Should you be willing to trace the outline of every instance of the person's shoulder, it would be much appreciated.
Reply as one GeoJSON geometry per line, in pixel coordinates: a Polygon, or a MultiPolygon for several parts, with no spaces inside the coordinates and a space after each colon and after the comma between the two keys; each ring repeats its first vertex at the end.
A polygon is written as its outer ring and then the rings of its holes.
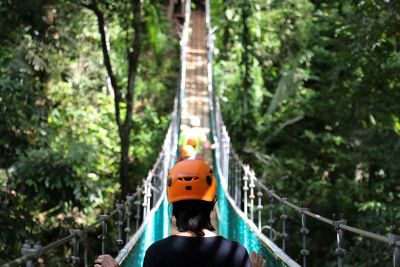
{"type": "Polygon", "coordinates": [[[249,255],[246,248],[242,245],[239,242],[222,237],[220,237],[220,248],[221,255],[229,255],[230,266],[234,266],[249,267],[251,266],[250,263],[249,255]]]}
{"type": "Polygon", "coordinates": [[[230,239],[228,239],[222,236],[219,236],[217,237],[221,239],[221,243],[222,242],[228,243],[241,246],[238,242],[230,239]]]}
{"type": "Polygon", "coordinates": [[[219,242],[224,245],[231,247],[234,247],[240,249],[246,250],[244,246],[242,246],[239,242],[232,240],[226,238],[222,236],[218,236],[216,237],[220,240],[217,242],[219,242]]]}
{"type": "Polygon", "coordinates": [[[151,245],[149,247],[147,250],[148,252],[152,252],[150,251],[158,249],[161,247],[164,247],[169,245],[171,241],[171,239],[174,237],[170,236],[169,237],[159,240],[155,242],[151,245]]]}
{"type": "Polygon", "coordinates": [[[169,237],[162,239],[155,242],[148,247],[145,253],[145,256],[143,265],[144,267],[151,266],[162,266],[160,260],[161,260],[166,256],[168,255],[167,251],[168,247],[170,244],[170,237],[169,237]]]}

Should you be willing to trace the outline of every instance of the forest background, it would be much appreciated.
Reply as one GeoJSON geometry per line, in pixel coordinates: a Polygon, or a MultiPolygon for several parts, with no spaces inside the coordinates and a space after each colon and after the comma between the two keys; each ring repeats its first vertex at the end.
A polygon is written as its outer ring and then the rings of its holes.
{"type": "MultiPolygon", "coordinates": [[[[66,235],[71,225],[93,223],[101,209],[109,209],[121,195],[121,182],[124,190],[133,189],[154,163],[165,134],[178,84],[179,60],[179,39],[173,25],[166,19],[167,1],[158,0],[144,1],[139,14],[135,12],[139,1],[85,1],[47,0],[13,1],[0,1],[0,202],[0,264],[18,256],[22,242],[27,238],[38,240],[45,244],[66,235]],[[128,94],[132,61],[135,51],[139,53],[135,79],[131,122],[128,156],[125,160],[130,181],[122,181],[120,176],[121,132],[116,120],[115,87],[121,88],[122,101],[128,94]],[[106,62],[98,12],[103,16],[115,84],[111,78],[106,62]],[[140,49],[133,47],[140,31],[140,49]]],[[[213,23],[216,27],[215,80],[225,121],[235,147],[244,162],[250,163],[264,182],[293,201],[327,217],[342,213],[350,225],[385,235],[400,218],[400,101],[400,12],[400,1],[377,1],[241,0],[231,1],[213,0],[212,5],[213,23]]],[[[391,254],[385,245],[348,235],[345,239],[346,266],[389,266],[391,254]]],[[[335,266],[335,238],[332,230],[310,222],[313,237],[310,242],[310,266],[335,266]]],[[[300,234],[291,237],[288,252],[294,259],[300,261],[300,234]]],[[[49,265],[60,265],[69,251],[57,251],[45,259],[49,265]]],[[[122,117],[126,116],[128,104],[123,101],[118,105],[122,117]]],[[[299,224],[295,218],[288,226],[299,224]]]]}

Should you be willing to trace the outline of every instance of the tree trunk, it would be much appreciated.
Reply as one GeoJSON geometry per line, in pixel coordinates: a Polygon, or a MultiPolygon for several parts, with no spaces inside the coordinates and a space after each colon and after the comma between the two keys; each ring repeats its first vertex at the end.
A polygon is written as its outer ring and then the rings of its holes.
{"type": "Polygon", "coordinates": [[[130,128],[129,131],[125,131],[120,137],[120,146],[121,150],[120,159],[119,171],[120,181],[121,191],[122,197],[126,196],[130,192],[133,187],[129,182],[129,158],[130,132],[130,128]]]}
{"type": "Polygon", "coordinates": [[[135,33],[132,42],[129,42],[128,49],[128,84],[125,96],[121,91],[112,67],[112,63],[110,57],[110,49],[107,40],[106,25],[104,15],[97,5],[97,1],[92,0],[90,4],[82,4],[86,7],[92,10],[96,15],[98,22],[98,27],[101,38],[101,44],[103,55],[104,64],[108,74],[111,86],[114,92],[115,117],[118,127],[118,131],[120,139],[120,147],[121,151],[119,169],[121,192],[122,196],[124,196],[134,188],[134,187],[130,181],[129,170],[129,158],[130,136],[132,125],[133,108],[135,88],[135,84],[141,47],[141,4],[140,0],[131,0],[134,16],[134,18],[130,26],[133,28],[135,33]],[[122,103],[126,104],[125,118],[121,118],[120,108],[122,103]]]}

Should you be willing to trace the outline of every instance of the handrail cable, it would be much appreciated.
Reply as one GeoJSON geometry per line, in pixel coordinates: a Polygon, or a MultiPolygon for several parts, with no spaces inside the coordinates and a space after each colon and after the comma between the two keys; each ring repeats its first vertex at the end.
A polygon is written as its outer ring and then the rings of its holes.
{"type": "MultiPolygon", "coordinates": [[[[37,251],[20,257],[2,265],[1,267],[8,267],[17,266],[31,259],[37,258],[45,253],[62,245],[70,241],[75,237],[80,237],[89,232],[93,228],[104,221],[105,221],[117,214],[121,209],[126,208],[126,202],[124,202],[122,206],[118,207],[112,211],[110,213],[107,218],[103,218],[99,219],[93,223],[84,228],[75,234],[71,234],[65,237],[55,241],[41,248],[37,251]]],[[[137,192],[131,196],[134,198],[137,197],[137,192]]]]}

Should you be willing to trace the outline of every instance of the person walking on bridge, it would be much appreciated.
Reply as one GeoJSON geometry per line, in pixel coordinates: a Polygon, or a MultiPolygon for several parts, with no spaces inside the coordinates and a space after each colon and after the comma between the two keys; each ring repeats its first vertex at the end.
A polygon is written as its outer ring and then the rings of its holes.
{"type": "MultiPolygon", "coordinates": [[[[143,267],[256,267],[261,267],[265,265],[265,262],[261,256],[252,252],[251,257],[243,246],[236,242],[215,234],[215,229],[211,223],[210,215],[217,201],[216,193],[217,187],[217,182],[213,171],[208,164],[200,160],[186,160],[178,162],[170,171],[167,178],[167,196],[169,203],[172,203],[172,213],[176,221],[177,233],[154,243],[147,249],[144,260],[143,267]]],[[[95,267],[99,267],[118,266],[116,262],[109,256],[100,256],[96,261],[95,267]]]]}

